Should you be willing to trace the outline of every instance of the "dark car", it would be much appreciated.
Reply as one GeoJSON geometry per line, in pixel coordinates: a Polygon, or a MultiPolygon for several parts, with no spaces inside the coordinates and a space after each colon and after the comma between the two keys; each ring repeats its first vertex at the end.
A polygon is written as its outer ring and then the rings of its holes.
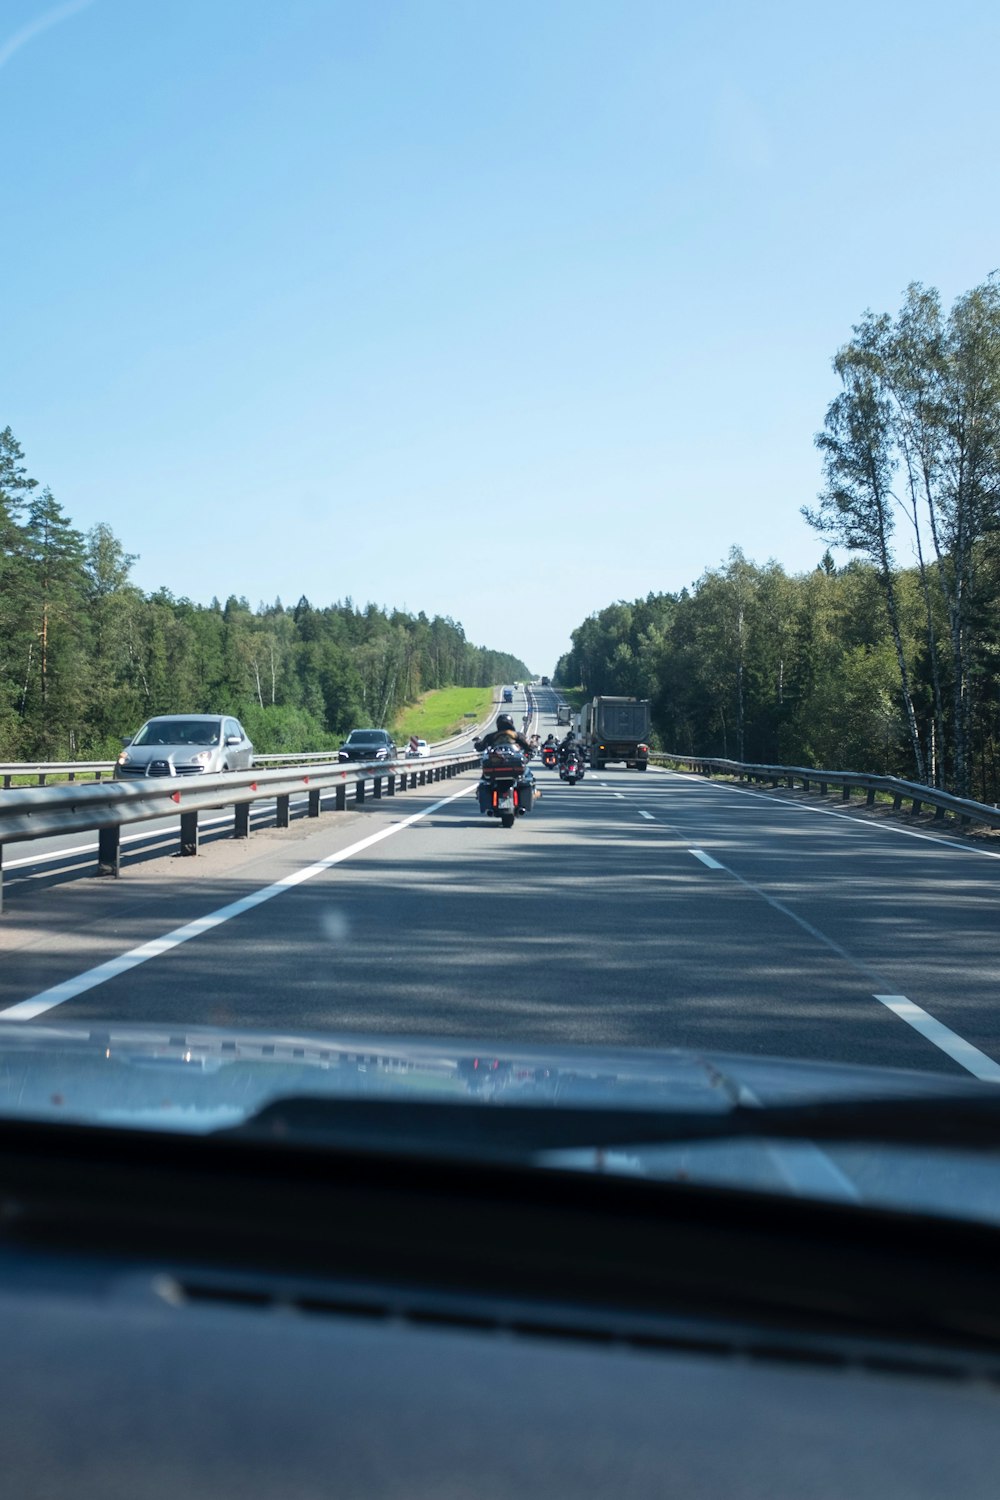
{"type": "Polygon", "coordinates": [[[394,760],[397,756],[397,748],[389,732],[383,729],[370,728],[353,730],[338,751],[339,761],[356,761],[363,762],[381,760],[394,760]]]}

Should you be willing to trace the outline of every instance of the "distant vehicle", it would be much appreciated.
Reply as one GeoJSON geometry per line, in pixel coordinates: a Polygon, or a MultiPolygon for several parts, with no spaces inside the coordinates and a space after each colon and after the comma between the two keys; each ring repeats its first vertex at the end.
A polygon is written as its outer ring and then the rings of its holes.
{"type": "Polygon", "coordinates": [[[337,756],[340,761],[359,762],[396,759],[397,748],[389,732],[383,729],[354,729],[340,748],[337,756]]]}
{"type": "Polygon", "coordinates": [[[513,701],[514,691],[512,687],[507,686],[502,689],[502,703],[512,703],[513,701]]]}
{"type": "Polygon", "coordinates": [[[541,686],[546,687],[550,687],[550,678],[547,676],[542,676],[541,681],[541,686]]]}
{"type": "Polygon", "coordinates": [[[239,721],[229,716],[206,714],[159,715],[146,721],[134,737],[125,740],[114,771],[115,779],[189,776],[249,769],[253,763],[253,745],[239,721]]]}
{"type": "Polygon", "coordinates": [[[650,729],[650,700],[621,697],[595,697],[582,709],[580,721],[581,737],[593,770],[600,771],[608,761],[624,761],[627,767],[646,771],[649,751],[647,741],[650,729]]]}
{"type": "Polygon", "coordinates": [[[409,743],[405,754],[407,758],[429,758],[430,754],[430,749],[428,743],[425,739],[417,738],[413,738],[409,743]]]}
{"type": "Polygon", "coordinates": [[[557,703],[556,718],[557,725],[564,725],[568,726],[571,722],[572,709],[570,704],[563,702],[557,703]]]}

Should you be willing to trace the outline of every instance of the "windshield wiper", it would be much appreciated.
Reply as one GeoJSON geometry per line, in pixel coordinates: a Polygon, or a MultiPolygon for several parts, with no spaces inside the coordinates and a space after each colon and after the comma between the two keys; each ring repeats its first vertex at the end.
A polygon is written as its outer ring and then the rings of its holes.
{"type": "Polygon", "coordinates": [[[717,1111],[490,1103],[451,1103],[343,1097],[291,1096],[271,1102],[240,1125],[217,1132],[222,1135],[351,1150],[407,1152],[477,1159],[523,1157],[557,1150],[681,1144],[748,1139],[878,1143],[984,1150],[1000,1148],[1000,1089],[993,1095],[971,1097],[960,1092],[933,1097],[881,1097],[770,1105],[733,1104],[730,1109],[717,1111]]]}

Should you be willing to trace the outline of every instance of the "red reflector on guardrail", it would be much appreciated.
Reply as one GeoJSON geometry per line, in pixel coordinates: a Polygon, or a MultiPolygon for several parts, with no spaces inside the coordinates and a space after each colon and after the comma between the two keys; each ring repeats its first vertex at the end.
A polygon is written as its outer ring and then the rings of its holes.
{"type": "Polygon", "coordinates": [[[179,804],[181,799],[181,795],[178,791],[169,795],[174,802],[179,804]]]}

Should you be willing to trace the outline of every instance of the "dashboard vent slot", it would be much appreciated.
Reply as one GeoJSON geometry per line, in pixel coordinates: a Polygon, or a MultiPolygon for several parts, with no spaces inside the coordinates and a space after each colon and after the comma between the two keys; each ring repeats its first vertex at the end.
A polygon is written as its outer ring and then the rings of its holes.
{"type": "Polygon", "coordinates": [[[292,1286],[189,1276],[170,1278],[163,1298],[175,1307],[212,1304],[250,1311],[401,1322],[416,1326],[643,1351],[742,1359],[942,1380],[986,1379],[1000,1386],[1000,1366],[995,1359],[965,1357],[961,1351],[937,1351],[881,1341],[824,1334],[771,1335],[740,1327],[654,1326],[637,1319],[629,1323],[584,1309],[566,1311],[565,1316],[529,1315],[522,1304],[515,1309],[481,1303],[471,1306],[425,1294],[348,1289],[333,1294],[292,1286]]]}

